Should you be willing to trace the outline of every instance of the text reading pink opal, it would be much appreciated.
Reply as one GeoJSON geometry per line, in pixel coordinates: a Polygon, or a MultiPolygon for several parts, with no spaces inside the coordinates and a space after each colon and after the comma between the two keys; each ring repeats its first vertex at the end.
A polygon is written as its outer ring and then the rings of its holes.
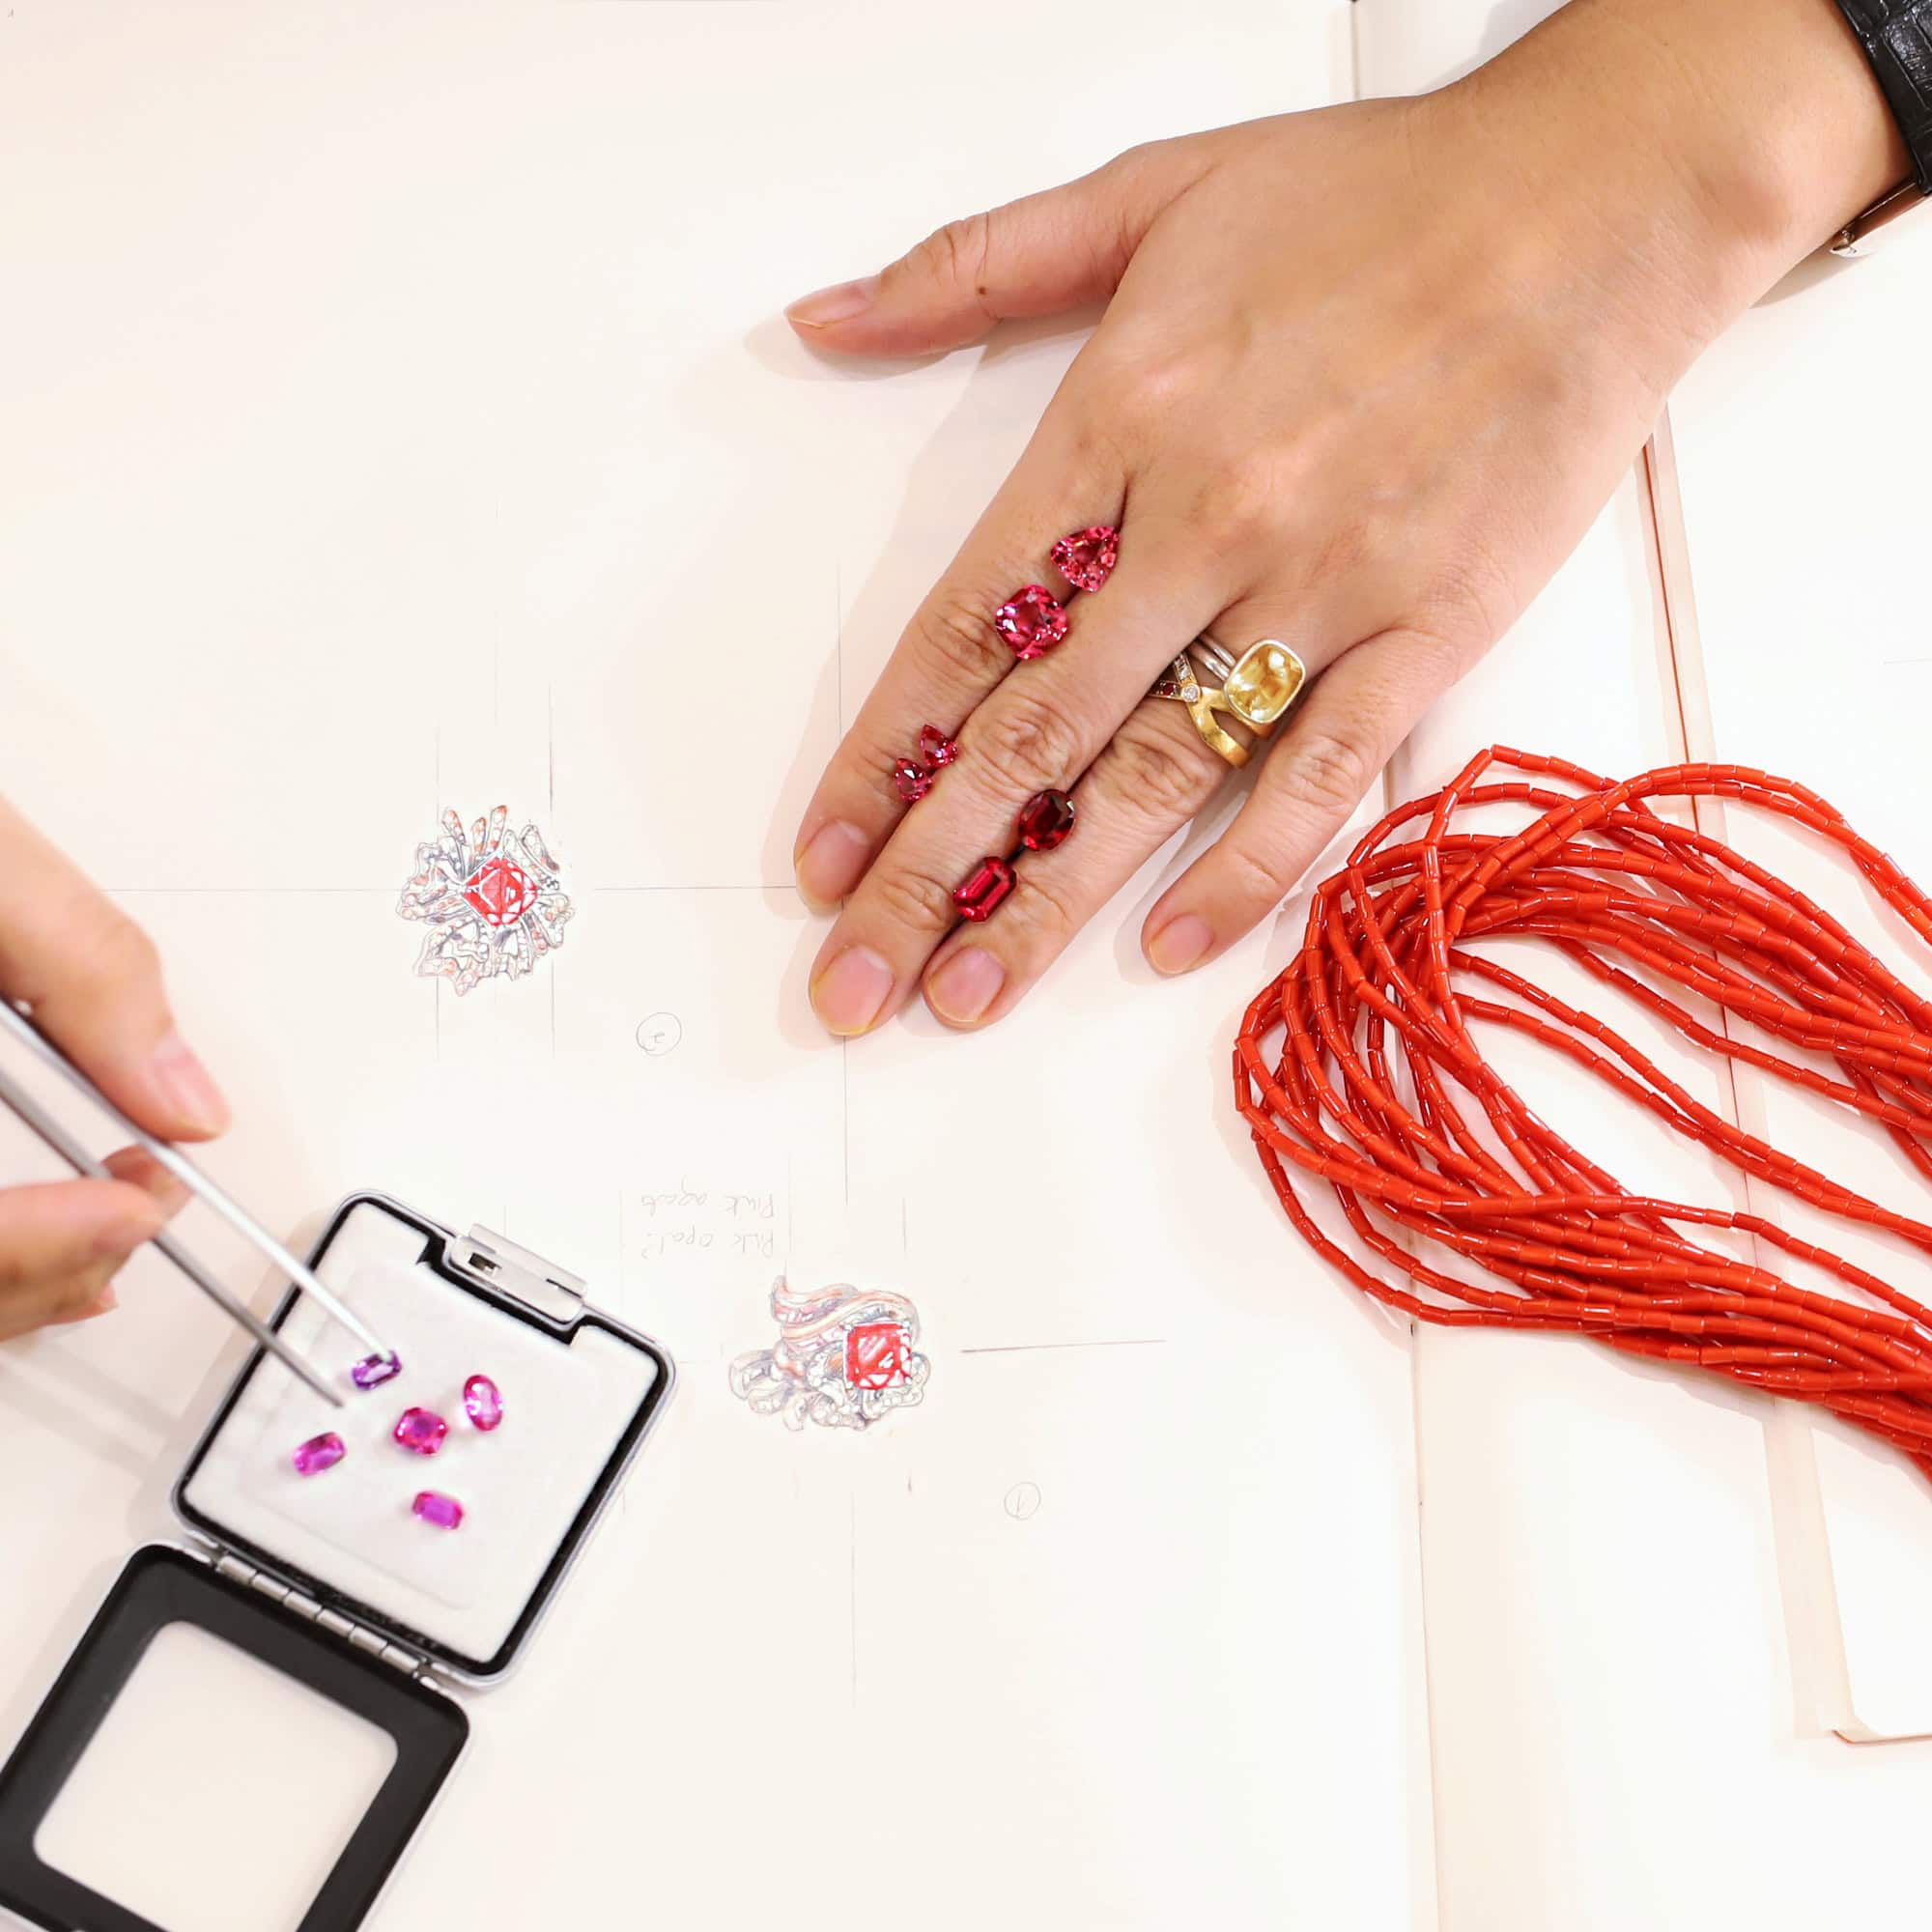
{"type": "Polygon", "coordinates": [[[1064,841],[1073,829],[1076,813],[1075,802],[1065,793],[1051,789],[1034,794],[1018,815],[1017,828],[1022,844],[1031,851],[1050,851],[1064,841]]]}
{"type": "Polygon", "coordinates": [[[443,1418],[422,1407],[412,1406],[403,1412],[392,1433],[394,1440],[404,1448],[420,1455],[434,1455],[440,1450],[448,1433],[448,1425],[443,1418]]]}
{"type": "Polygon", "coordinates": [[[950,764],[957,759],[959,747],[934,724],[926,724],[922,728],[919,735],[918,746],[920,756],[928,765],[935,768],[950,764]]]}
{"type": "Polygon", "coordinates": [[[952,902],[962,917],[970,922],[980,923],[988,919],[1013,889],[1017,878],[1012,866],[1003,859],[989,855],[952,891],[952,902]]]}
{"type": "Polygon", "coordinates": [[[1022,662],[1037,658],[1059,643],[1067,633],[1069,619],[1064,607],[1044,585],[1030,584],[1015,592],[995,613],[993,625],[1022,662]]]}
{"type": "Polygon", "coordinates": [[[292,1453],[292,1463],[298,1476],[310,1477],[327,1470],[343,1460],[346,1454],[346,1446],[340,1436],[333,1433],[326,1433],[304,1441],[292,1453]]]}
{"type": "Polygon", "coordinates": [[[356,1388],[366,1391],[376,1387],[399,1375],[403,1366],[400,1357],[392,1352],[369,1355],[355,1364],[351,1371],[351,1378],[356,1388]]]}
{"type": "Polygon", "coordinates": [[[500,1391],[490,1378],[479,1374],[470,1377],[464,1386],[464,1407],[475,1429],[486,1433],[495,1431],[503,1419],[503,1404],[500,1391]]]}
{"type": "Polygon", "coordinates": [[[928,767],[909,758],[901,758],[895,765],[893,775],[895,787],[901,800],[908,804],[916,803],[929,791],[936,774],[928,767]]]}
{"type": "Polygon", "coordinates": [[[464,1520],[464,1507],[457,1499],[443,1492],[425,1491],[416,1494],[412,1505],[414,1516],[424,1521],[440,1528],[452,1530],[460,1526],[464,1520]]]}
{"type": "Polygon", "coordinates": [[[1076,589],[1090,593],[1096,592],[1103,586],[1118,561],[1119,531],[1113,526],[1097,526],[1070,533],[1058,541],[1051,550],[1052,561],[1068,582],[1076,589]]]}

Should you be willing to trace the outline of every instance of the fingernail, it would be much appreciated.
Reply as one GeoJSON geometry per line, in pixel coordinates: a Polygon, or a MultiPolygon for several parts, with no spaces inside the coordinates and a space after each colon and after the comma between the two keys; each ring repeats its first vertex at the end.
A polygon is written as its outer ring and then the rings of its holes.
{"type": "Polygon", "coordinates": [[[790,322],[808,327],[818,328],[849,321],[871,305],[880,278],[875,274],[819,290],[789,304],[783,311],[790,322]]]}
{"type": "Polygon", "coordinates": [[[202,1132],[213,1134],[223,1131],[230,1122],[229,1107],[215,1083],[178,1033],[170,1032],[156,1049],[153,1058],[154,1071],[165,1095],[181,1117],[202,1132]]]}
{"type": "Polygon", "coordinates": [[[1170,976],[1184,973],[1202,960],[1213,945],[1213,932],[1208,922],[1197,914],[1183,914],[1164,924],[1147,942],[1146,956],[1157,972],[1170,976]]]}
{"type": "Polygon", "coordinates": [[[795,856],[795,877],[800,894],[814,910],[824,911],[835,905],[854,888],[863,872],[870,844],[860,828],[843,821],[833,821],[820,828],[795,856]]]}
{"type": "Polygon", "coordinates": [[[967,947],[952,954],[930,980],[926,991],[927,1003],[943,1020],[961,1025],[977,1022],[994,1002],[1006,981],[1005,968],[996,956],[979,948],[967,947]]]}
{"type": "Polygon", "coordinates": [[[835,1035],[849,1036],[865,1033],[877,1019],[894,986],[893,969],[879,954],[866,947],[850,947],[840,952],[811,983],[810,1000],[822,1023],[835,1035]]]}

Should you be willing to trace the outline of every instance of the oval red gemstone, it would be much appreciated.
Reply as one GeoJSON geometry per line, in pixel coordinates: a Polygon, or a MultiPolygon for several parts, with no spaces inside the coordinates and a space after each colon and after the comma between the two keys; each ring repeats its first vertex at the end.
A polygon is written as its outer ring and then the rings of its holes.
{"type": "Polygon", "coordinates": [[[1072,830],[1076,815],[1075,802],[1063,791],[1050,789],[1035,794],[1018,814],[1017,829],[1022,844],[1032,851],[1049,851],[1063,842],[1072,830]]]}
{"type": "Polygon", "coordinates": [[[496,1430],[502,1421],[504,1409],[500,1390],[489,1377],[478,1374],[470,1377],[464,1385],[464,1403],[466,1411],[475,1428],[486,1433],[496,1430]]]}
{"type": "Polygon", "coordinates": [[[919,737],[919,753],[929,766],[940,767],[953,762],[958,754],[958,745],[935,726],[929,724],[922,727],[919,737]]]}
{"type": "Polygon", "coordinates": [[[1015,592],[995,613],[994,626],[1022,662],[1040,656],[1066,637],[1069,619],[1064,607],[1043,585],[1030,584],[1015,592]]]}
{"type": "Polygon", "coordinates": [[[979,923],[988,919],[1013,889],[1016,881],[1013,867],[1002,858],[987,856],[954,890],[952,895],[954,906],[966,920],[979,923]]]}
{"type": "Polygon", "coordinates": [[[894,767],[893,777],[895,789],[901,800],[909,804],[918,802],[931,788],[935,775],[928,767],[909,758],[901,758],[894,767]]]}
{"type": "Polygon", "coordinates": [[[1051,556],[1056,567],[1074,588],[1090,593],[1096,592],[1103,586],[1118,561],[1119,531],[1113,526],[1097,526],[1070,533],[1058,541],[1052,548],[1051,556]]]}

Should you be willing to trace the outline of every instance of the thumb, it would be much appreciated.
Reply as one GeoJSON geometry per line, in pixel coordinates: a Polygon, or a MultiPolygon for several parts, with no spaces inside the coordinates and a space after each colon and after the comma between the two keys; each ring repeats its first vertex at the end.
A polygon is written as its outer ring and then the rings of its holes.
{"type": "Polygon", "coordinates": [[[937,353],[980,340],[1001,320],[1054,314],[1111,297],[1152,220],[1205,170],[1208,160],[1184,139],[1128,152],[1079,181],[948,223],[876,274],[819,291],[791,304],[784,313],[802,339],[838,354],[889,356],[937,353]]]}

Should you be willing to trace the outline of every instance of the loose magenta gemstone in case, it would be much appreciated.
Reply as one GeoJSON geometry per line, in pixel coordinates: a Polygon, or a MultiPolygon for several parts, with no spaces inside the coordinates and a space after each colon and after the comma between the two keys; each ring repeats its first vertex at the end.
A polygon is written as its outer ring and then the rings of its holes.
{"type": "Polygon", "coordinates": [[[845,1376],[848,1385],[860,1389],[882,1389],[908,1378],[906,1327],[895,1321],[857,1325],[846,1334],[845,1376]]]}
{"type": "Polygon", "coordinates": [[[461,895],[489,924],[497,928],[515,923],[531,905],[535,895],[531,880],[524,870],[503,857],[487,860],[465,883],[461,895]]]}
{"type": "Polygon", "coordinates": [[[985,922],[1011,892],[1016,881],[1013,867],[1002,858],[987,856],[954,890],[952,895],[954,906],[966,920],[976,923],[985,922]]]}
{"type": "Polygon", "coordinates": [[[346,1457],[346,1446],[340,1436],[333,1433],[325,1433],[303,1442],[293,1452],[292,1461],[296,1472],[301,1477],[309,1477],[331,1468],[346,1457]]]}
{"type": "Polygon", "coordinates": [[[926,794],[934,781],[935,774],[931,769],[910,758],[901,758],[894,767],[893,776],[895,786],[901,800],[909,804],[916,803],[926,794]]]}
{"type": "Polygon", "coordinates": [[[441,1446],[448,1433],[448,1426],[445,1420],[433,1412],[418,1406],[412,1406],[403,1412],[392,1433],[394,1440],[403,1447],[420,1455],[434,1455],[441,1446]]]}
{"type": "Polygon", "coordinates": [[[1118,561],[1119,531],[1113,526],[1097,526],[1070,533],[1058,541],[1050,553],[1053,563],[1074,588],[1090,593],[1097,592],[1104,584],[1118,561]]]}
{"type": "Polygon", "coordinates": [[[366,1391],[391,1379],[400,1373],[403,1366],[400,1357],[393,1352],[371,1354],[355,1363],[351,1370],[351,1378],[357,1388],[366,1391]]]}
{"type": "Polygon", "coordinates": [[[1039,657],[1066,636],[1069,619],[1064,607],[1044,585],[1030,584],[1017,591],[995,612],[994,626],[1022,662],[1039,657]]]}
{"type": "Polygon", "coordinates": [[[1072,830],[1076,815],[1075,802],[1063,791],[1047,789],[1034,795],[1023,808],[1017,820],[1017,830],[1023,845],[1032,851],[1049,851],[1063,842],[1072,830]]]}
{"type": "Polygon", "coordinates": [[[457,1499],[442,1492],[424,1491],[416,1494],[412,1503],[412,1512],[419,1520],[443,1529],[454,1529],[460,1526],[465,1517],[464,1507],[457,1499]]]}
{"type": "Polygon", "coordinates": [[[475,1428],[486,1433],[496,1430],[503,1420],[503,1405],[500,1391],[490,1378],[479,1374],[471,1376],[465,1383],[464,1394],[465,1409],[475,1428]]]}
{"type": "Polygon", "coordinates": [[[927,765],[937,768],[952,763],[958,755],[958,745],[931,724],[923,726],[919,735],[918,747],[920,755],[927,765]]]}

